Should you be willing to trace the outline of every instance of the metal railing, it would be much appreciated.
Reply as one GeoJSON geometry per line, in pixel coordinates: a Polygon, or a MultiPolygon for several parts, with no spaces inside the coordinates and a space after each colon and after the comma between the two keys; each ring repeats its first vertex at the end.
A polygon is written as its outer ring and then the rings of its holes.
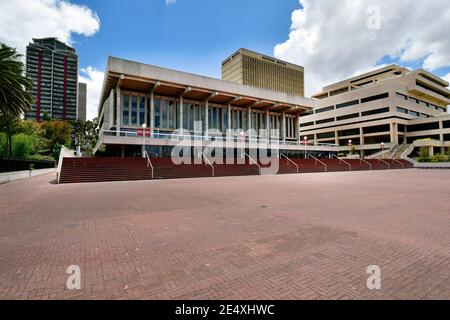
{"type": "Polygon", "coordinates": [[[372,170],[373,169],[372,164],[364,159],[361,158],[360,161],[360,163],[364,163],[368,165],[369,165],[370,170],[372,170]]]}
{"type": "Polygon", "coordinates": [[[146,151],[144,151],[144,155],[147,159],[147,167],[151,167],[151,174],[153,180],[154,178],[154,168],[149,156],[148,152],[146,151]]]}
{"type": "MultiPolygon", "coordinates": [[[[163,133],[155,131],[148,137],[143,138],[146,139],[165,139],[178,141],[179,140],[185,140],[198,141],[211,142],[215,141],[224,142],[232,142],[261,143],[265,143],[267,144],[276,142],[281,145],[305,146],[304,142],[298,141],[285,141],[283,142],[281,138],[276,138],[268,139],[265,137],[246,136],[243,141],[240,135],[227,136],[208,134],[210,135],[181,134],[183,133],[163,133]]],[[[126,137],[140,137],[137,131],[126,131],[106,130],[102,130],[100,135],[126,137]]],[[[340,147],[336,144],[320,143],[315,143],[313,144],[309,143],[305,147],[340,147]]]]}
{"type": "Polygon", "coordinates": [[[386,161],[383,159],[378,159],[380,163],[382,162],[386,164],[387,164],[389,170],[390,168],[390,164],[386,161]]]}
{"type": "Polygon", "coordinates": [[[400,164],[402,167],[403,170],[404,168],[404,164],[400,161],[394,158],[392,158],[393,161],[400,164]]]}
{"type": "Polygon", "coordinates": [[[331,154],[332,158],[334,157],[340,161],[340,165],[342,163],[344,163],[349,166],[350,171],[352,171],[352,165],[348,162],[334,154],[331,154]]]}
{"type": "Polygon", "coordinates": [[[204,159],[207,164],[212,168],[212,176],[215,177],[215,171],[214,167],[210,161],[203,152],[200,152],[200,153],[204,159]]]}
{"type": "Polygon", "coordinates": [[[282,153],[280,153],[280,156],[286,158],[290,163],[294,164],[295,168],[296,166],[297,172],[298,174],[299,172],[299,166],[293,161],[284,154],[282,153]]]}
{"type": "Polygon", "coordinates": [[[258,161],[256,161],[249,155],[245,152],[244,151],[244,155],[249,158],[249,160],[258,166],[259,170],[259,174],[261,174],[261,166],[256,162],[258,161]]]}
{"type": "Polygon", "coordinates": [[[310,154],[308,156],[314,159],[315,160],[315,164],[316,166],[318,162],[319,163],[322,164],[325,168],[325,172],[327,172],[328,171],[327,166],[326,164],[314,156],[310,154]]]}

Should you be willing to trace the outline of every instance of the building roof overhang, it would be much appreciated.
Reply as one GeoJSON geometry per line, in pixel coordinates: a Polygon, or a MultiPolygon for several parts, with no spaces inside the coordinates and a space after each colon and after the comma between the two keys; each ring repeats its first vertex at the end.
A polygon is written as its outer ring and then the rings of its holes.
{"type": "Polygon", "coordinates": [[[116,58],[109,57],[100,100],[99,111],[113,89],[118,87],[124,90],[145,93],[153,92],[154,94],[175,97],[182,97],[186,99],[201,101],[226,105],[230,104],[239,107],[250,107],[258,109],[278,111],[282,110],[288,113],[299,114],[311,110],[313,106],[313,100],[307,98],[235,83],[154,66],[116,58]]]}

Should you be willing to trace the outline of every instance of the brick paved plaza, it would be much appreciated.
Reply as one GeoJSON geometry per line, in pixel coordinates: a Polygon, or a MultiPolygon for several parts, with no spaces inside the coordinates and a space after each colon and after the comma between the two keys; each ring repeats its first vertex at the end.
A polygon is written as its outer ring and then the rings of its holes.
{"type": "Polygon", "coordinates": [[[0,299],[305,299],[425,299],[450,298],[450,171],[412,170],[215,178],[177,180],[57,185],[51,182],[55,176],[43,176],[0,186],[0,299]],[[380,291],[370,291],[366,286],[368,265],[380,265],[382,279],[380,291]],[[81,290],[66,290],[67,270],[68,265],[79,265],[81,269],[81,290]]]}

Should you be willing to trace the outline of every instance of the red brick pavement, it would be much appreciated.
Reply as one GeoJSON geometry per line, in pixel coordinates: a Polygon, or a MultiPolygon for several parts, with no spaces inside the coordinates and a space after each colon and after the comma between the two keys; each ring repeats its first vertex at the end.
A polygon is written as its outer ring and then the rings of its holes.
{"type": "Polygon", "coordinates": [[[450,299],[450,171],[421,171],[412,169],[377,172],[358,172],[175,180],[61,185],[49,183],[54,176],[44,176],[0,186],[0,299],[356,299],[450,299]],[[81,269],[81,290],[68,290],[65,286],[68,275],[64,272],[69,265],[79,265],[81,269]],[[381,290],[367,290],[368,265],[380,265],[382,278],[381,290]]]}

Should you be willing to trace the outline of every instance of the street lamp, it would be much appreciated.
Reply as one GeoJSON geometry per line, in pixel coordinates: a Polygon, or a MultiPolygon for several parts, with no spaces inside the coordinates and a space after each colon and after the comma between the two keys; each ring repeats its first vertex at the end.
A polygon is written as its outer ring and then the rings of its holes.
{"type": "Polygon", "coordinates": [[[381,151],[382,151],[381,155],[382,159],[384,158],[384,154],[383,154],[385,147],[385,146],[384,142],[381,142],[381,151]]]}
{"type": "Polygon", "coordinates": [[[146,131],[147,126],[146,123],[143,123],[142,126],[143,138],[143,142],[142,157],[144,158],[146,157],[145,153],[146,149],[145,145],[146,131]]]}
{"type": "Polygon", "coordinates": [[[350,152],[349,152],[351,156],[352,154],[352,140],[348,140],[348,145],[350,152]]]}
{"type": "Polygon", "coordinates": [[[303,137],[305,146],[305,151],[304,158],[307,159],[307,149],[308,137],[306,136],[304,136],[304,139],[303,137]]]}

